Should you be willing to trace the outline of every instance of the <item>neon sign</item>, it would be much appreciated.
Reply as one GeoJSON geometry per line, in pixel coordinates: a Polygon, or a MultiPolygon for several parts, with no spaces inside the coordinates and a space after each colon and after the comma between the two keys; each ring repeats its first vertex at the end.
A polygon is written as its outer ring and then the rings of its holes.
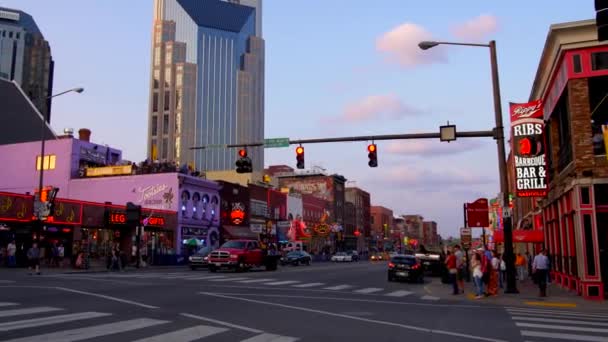
{"type": "MultiPolygon", "coordinates": [[[[127,220],[126,215],[125,213],[112,213],[109,215],[108,222],[111,224],[119,225],[122,224],[127,224],[127,220]]],[[[164,217],[156,216],[150,216],[147,220],[147,225],[154,226],[164,226],[165,224],[165,219],[164,217]]]]}

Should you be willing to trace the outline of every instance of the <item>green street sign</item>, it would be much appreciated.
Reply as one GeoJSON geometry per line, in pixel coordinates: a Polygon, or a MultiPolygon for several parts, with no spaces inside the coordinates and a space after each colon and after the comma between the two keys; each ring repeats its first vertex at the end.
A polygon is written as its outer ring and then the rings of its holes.
{"type": "Polygon", "coordinates": [[[264,139],[264,147],[267,148],[278,148],[289,147],[290,145],[289,140],[290,142],[289,138],[274,138],[270,139],[264,139]]]}

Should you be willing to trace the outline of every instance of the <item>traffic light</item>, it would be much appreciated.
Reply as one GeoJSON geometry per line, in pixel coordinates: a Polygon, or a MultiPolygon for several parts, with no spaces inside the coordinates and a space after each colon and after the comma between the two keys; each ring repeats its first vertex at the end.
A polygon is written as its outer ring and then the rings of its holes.
{"type": "Polygon", "coordinates": [[[126,205],[126,214],[127,224],[131,224],[136,226],[140,224],[141,218],[141,209],[142,209],[140,205],[136,205],[132,202],[128,202],[126,205]]]}
{"type": "Polygon", "coordinates": [[[595,0],[596,22],[597,31],[598,35],[598,41],[604,41],[608,40],[608,0],[595,0]]]}
{"type": "Polygon", "coordinates": [[[252,171],[252,164],[251,160],[248,156],[246,149],[240,149],[238,153],[239,157],[240,158],[236,161],[237,173],[251,173],[252,171]]]}
{"type": "Polygon", "coordinates": [[[296,149],[297,168],[300,169],[304,169],[305,167],[304,149],[302,146],[298,146],[296,149]]]}
{"type": "Polygon", "coordinates": [[[377,145],[375,144],[369,144],[367,148],[369,153],[368,156],[369,160],[368,165],[371,167],[376,167],[378,166],[377,153],[377,145]]]}

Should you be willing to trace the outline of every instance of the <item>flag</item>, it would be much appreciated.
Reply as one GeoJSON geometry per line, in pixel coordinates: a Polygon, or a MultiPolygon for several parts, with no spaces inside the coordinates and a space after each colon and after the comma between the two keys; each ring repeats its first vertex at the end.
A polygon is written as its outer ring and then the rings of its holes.
{"type": "Polygon", "coordinates": [[[607,159],[608,157],[608,125],[602,125],[602,130],[604,143],[606,154],[607,159]]]}

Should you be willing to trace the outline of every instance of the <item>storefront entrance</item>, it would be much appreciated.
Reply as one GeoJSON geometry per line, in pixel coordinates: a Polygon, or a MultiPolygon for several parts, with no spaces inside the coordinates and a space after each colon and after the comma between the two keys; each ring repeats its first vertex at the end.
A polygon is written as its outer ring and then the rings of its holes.
{"type": "Polygon", "coordinates": [[[598,212],[597,215],[597,232],[598,238],[600,270],[602,277],[602,282],[604,285],[604,298],[608,298],[608,212],[598,212]]]}

